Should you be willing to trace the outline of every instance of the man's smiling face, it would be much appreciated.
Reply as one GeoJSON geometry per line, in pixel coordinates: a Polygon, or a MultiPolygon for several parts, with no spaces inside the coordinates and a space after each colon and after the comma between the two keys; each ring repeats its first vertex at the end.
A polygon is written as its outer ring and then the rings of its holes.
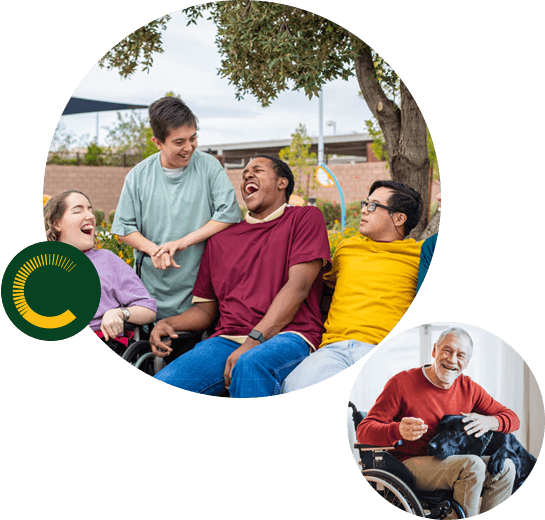
{"type": "Polygon", "coordinates": [[[195,127],[185,125],[171,130],[163,142],[153,136],[152,140],[161,152],[161,164],[164,168],[171,169],[185,168],[189,163],[197,146],[197,131],[195,127]]]}
{"type": "Polygon", "coordinates": [[[434,345],[432,356],[434,359],[432,366],[432,376],[434,384],[442,388],[449,388],[468,366],[470,355],[470,345],[466,338],[460,337],[455,334],[448,334],[439,345],[434,345]]]}
{"type": "Polygon", "coordinates": [[[286,188],[289,182],[286,178],[278,176],[271,160],[263,157],[257,157],[251,161],[244,169],[241,186],[241,190],[242,196],[247,206],[251,216],[258,219],[263,219],[272,213],[286,202],[286,188]]]}

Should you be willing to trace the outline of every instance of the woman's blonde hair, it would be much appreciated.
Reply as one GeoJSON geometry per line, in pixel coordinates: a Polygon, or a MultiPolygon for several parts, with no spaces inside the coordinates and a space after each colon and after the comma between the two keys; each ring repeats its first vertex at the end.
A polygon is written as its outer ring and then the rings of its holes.
{"type": "Polygon", "coordinates": [[[61,219],[67,209],[66,200],[72,193],[77,193],[83,195],[90,202],[89,197],[79,190],[72,189],[65,191],[50,198],[44,206],[43,208],[44,222],[47,241],[59,241],[59,233],[54,228],[53,223],[56,221],[61,219]]]}

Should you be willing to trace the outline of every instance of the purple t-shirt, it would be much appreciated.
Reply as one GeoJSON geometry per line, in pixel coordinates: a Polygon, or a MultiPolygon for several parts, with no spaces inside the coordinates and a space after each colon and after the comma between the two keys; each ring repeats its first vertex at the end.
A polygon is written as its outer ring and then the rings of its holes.
{"type": "Polygon", "coordinates": [[[99,330],[104,313],[112,308],[125,307],[136,305],[147,308],[156,312],[157,308],[155,300],[150,297],[148,292],[141,281],[131,267],[109,250],[89,250],[84,253],[91,260],[98,273],[101,285],[101,294],[99,306],[90,326],[93,331],[99,330]]]}
{"type": "MultiPolygon", "coordinates": [[[[320,259],[329,260],[323,272],[331,267],[329,243],[324,218],[316,207],[291,207],[287,206],[282,216],[269,222],[249,224],[245,221],[234,225],[210,238],[205,249],[193,293],[196,297],[218,300],[220,319],[214,335],[247,335],[265,315],[277,294],[288,281],[289,269],[294,265],[320,259]]],[[[320,303],[323,281],[320,273],[292,322],[283,331],[300,332],[315,348],[319,345],[323,330],[320,309],[320,303]]]]}

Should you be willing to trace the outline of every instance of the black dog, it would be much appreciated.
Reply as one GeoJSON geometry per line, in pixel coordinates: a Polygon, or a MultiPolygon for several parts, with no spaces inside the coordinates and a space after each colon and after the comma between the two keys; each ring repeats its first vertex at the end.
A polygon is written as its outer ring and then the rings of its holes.
{"type": "Polygon", "coordinates": [[[486,469],[491,475],[495,475],[503,469],[505,459],[510,458],[514,463],[516,470],[516,476],[513,488],[513,493],[520,487],[534,467],[536,458],[526,451],[514,435],[490,431],[477,438],[473,435],[467,435],[463,427],[467,424],[462,422],[464,416],[452,415],[445,415],[440,422],[437,435],[431,439],[427,446],[428,454],[443,459],[451,455],[457,455],[472,454],[480,456],[491,456],[486,469]]]}

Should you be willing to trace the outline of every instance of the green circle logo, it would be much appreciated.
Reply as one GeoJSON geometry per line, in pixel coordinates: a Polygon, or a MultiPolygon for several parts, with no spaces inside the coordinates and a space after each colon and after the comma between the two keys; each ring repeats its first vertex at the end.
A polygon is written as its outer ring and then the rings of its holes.
{"type": "Polygon", "coordinates": [[[6,313],[15,326],[28,335],[37,339],[51,341],[65,339],[76,334],[89,325],[98,307],[101,293],[100,282],[97,271],[92,263],[83,252],[68,244],[50,241],[30,245],[15,256],[8,266],[3,276],[1,289],[2,301],[6,313]]]}

